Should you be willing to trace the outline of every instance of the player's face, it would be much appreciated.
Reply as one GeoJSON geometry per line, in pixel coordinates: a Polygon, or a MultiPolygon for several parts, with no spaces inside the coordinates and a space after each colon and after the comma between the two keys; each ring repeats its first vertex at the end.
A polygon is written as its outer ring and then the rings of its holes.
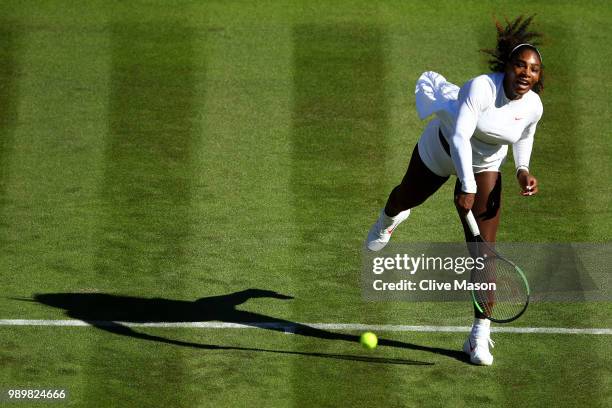
{"type": "Polygon", "coordinates": [[[538,54],[533,49],[525,49],[519,53],[517,53],[506,67],[504,82],[504,88],[506,95],[509,99],[520,99],[526,93],[540,80],[541,62],[538,54]]]}

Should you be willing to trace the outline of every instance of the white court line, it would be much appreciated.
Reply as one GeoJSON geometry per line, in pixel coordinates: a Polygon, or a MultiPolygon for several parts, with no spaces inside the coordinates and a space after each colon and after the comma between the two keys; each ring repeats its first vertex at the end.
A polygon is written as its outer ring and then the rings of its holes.
{"type": "MultiPolygon", "coordinates": [[[[78,320],[36,320],[14,319],[0,319],[0,326],[48,326],[71,327],[80,327],[97,325],[108,326],[118,323],[125,326],[132,327],[179,328],[226,329],[239,329],[260,328],[283,329],[289,331],[299,331],[301,325],[316,329],[327,330],[372,331],[383,332],[468,332],[472,329],[467,326],[425,326],[391,325],[345,324],[339,323],[238,323],[216,322],[152,322],[146,323],[102,321],[96,322],[89,322],[78,320]]],[[[585,334],[612,335],[612,328],[568,328],[546,327],[499,327],[492,327],[492,332],[503,333],[526,333],[549,334],[585,334]]]]}

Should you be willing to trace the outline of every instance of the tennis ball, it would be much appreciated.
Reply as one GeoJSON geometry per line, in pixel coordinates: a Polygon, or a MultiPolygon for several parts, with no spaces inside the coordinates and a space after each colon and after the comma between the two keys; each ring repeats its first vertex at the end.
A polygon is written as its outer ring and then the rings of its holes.
{"type": "Polygon", "coordinates": [[[365,348],[372,349],[376,348],[378,341],[377,337],[374,333],[370,332],[366,332],[362,334],[360,338],[360,342],[365,348]]]}

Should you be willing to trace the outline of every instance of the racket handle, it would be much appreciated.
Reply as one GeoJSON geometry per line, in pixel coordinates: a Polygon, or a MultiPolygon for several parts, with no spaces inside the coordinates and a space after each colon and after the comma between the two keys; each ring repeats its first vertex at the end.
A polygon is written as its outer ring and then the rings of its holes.
{"type": "Polygon", "coordinates": [[[479,236],[480,234],[479,228],[474,216],[471,210],[467,213],[465,219],[471,232],[474,236],[479,236]]]}

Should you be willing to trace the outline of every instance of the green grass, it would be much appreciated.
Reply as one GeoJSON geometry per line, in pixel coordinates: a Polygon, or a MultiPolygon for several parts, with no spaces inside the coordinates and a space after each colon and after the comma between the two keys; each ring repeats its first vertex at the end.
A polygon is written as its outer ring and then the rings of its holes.
{"type": "MultiPolygon", "coordinates": [[[[470,305],[362,301],[360,247],[371,222],[402,175],[424,123],[417,120],[411,89],[421,71],[435,69],[457,84],[487,70],[478,49],[493,45],[492,17],[536,12],[536,26],[548,36],[542,49],[546,73],[543,118],[536,136],[531,168],[540,181],[541,195],[528,200],[518,196],[510,159],[504,169],[504,205],[499,240],[513,242],[610,242],[610,125],[603,119],[609,114],[610,32],[603,29],[612,16],[603,3],[495,2],[381,2],[203,2],[93,2],[85,7],[76,2],[6,2],[0,5],[0,297],[0,319],[65,319],[64,310],[11,298],[29,298],[38,293],[98,293],[189,301],[258,287],[293,296],[293,300],[258,298],[236,307],[242,311],[295,322],[454,325],[470,324],[470,305]]],[[[202,346],[198,347],[124,336],[93,328],[33,328],[1,326],[0,333],[0,386],[62,386],[70,390],[69,406],[351,406],[359,404],[398,406],[609,406],[611,353],[608,336],[498,334],[493,368],[475,367],[430,349],[459,350],[465,334],[380,333],[382,337],[422,347],[380,347],[368,353],[355,342],[261,330],[136,329],[143,333],[202,346]],[[407,364],[392,364],[386,359],[404,359],[407,364]]],[[[459,241],[463,238],[452,204],[452,183],[448,183],[394,234],[396,242],[459,241]]],[[[612,327],[608,303],[534,304],[516,326],[612,327]]]]}

